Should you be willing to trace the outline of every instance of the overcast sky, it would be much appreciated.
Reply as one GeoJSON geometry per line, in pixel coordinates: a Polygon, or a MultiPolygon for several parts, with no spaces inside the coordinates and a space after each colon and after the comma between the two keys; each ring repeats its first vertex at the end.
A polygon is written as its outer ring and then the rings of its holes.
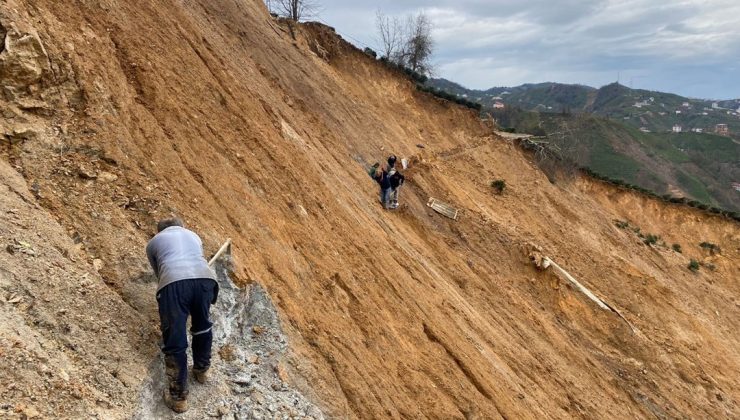
{"type": "Polygon", "coordinates": [[[395,0],[317,0],[322,6],[319,19],[330,25],[351,42],[376,48],[379,44],[375,27],[375,11],[380,8],[388,15],[403,15],[423,10],[431,19],[434,25],[436,75],[456,82],[470,88],[484,89],[495,86],[512,86],[524,83],[548,81],[585,84],[597,87],[616,81],[619,75],[622,84],[633,87],[670,92],[692,97],[725,99],[740,98],[740,0],[395,0]]]}

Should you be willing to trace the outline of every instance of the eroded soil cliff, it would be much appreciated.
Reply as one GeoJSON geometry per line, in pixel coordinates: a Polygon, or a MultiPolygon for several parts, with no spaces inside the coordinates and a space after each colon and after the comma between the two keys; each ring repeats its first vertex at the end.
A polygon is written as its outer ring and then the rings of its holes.
{"type": "Polygon", "coordinates": [[[0,208],[1,348],[0,390],[2,415],[129,417],[135,412],[157,350],[157,318],[143,248],[159,218],[177,213],[202,237],[210,254],[229,236],[234,240],[235,282],[263,286],[278,311],[289,349],[285,367],[289,381],[331,418],[609,418],[658,417],[737,418],[740,414],[740,287],[738,283],[740,232],[736,223],[694,210],[658,202],[585,179],[550,182],[523,151],[496,135],[470,111],[417,92],[412,83],[344,43],[328,28],[315,24],[292,26],[271,18],[260,0],[120,1],[5,0],[0,6],[0,21],[6,40],[0,56],[3,146],[0,208]],[[392,152],[411,161],[397,212],[382,211],[364,167],[392,152]],[[591,302],[551,271],[539,271],[529,261],[532,250],[549,257],[620,312],[635,328],[591,302]],[[431,196],[461,209],[457,222],[443,217],[425,205],[431,196]],[[635,230],[660,236],[663,240],[648,246],[635,230]],[[506,180],[504,195],[493,194],[491,180],[506,180]],[[697,273],[687,269],[690,259],[703,263],[697,273]],[[701,241],[718,245],[719,253],[699,247],[701,241]],[[614,220],[629,222],[629,229],[616,227],[614,220]]]}

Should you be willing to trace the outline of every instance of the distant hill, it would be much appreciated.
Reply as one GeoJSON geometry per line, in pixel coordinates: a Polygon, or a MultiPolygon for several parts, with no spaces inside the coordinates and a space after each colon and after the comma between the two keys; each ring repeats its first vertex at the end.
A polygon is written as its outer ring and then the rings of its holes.
{"type": "Polygon", "coordinates": [[[514,87],[496,87],[483,91],[466,89],[458,84],[442,79],[432,79],[428,83],[435,87],[483,104],[495,117],[500,126],[548,137],[549,141],[582,166],[586,166],[598,173],[649,189],[657,193],[684,196],[712,205],[735,211],[740,210],[740,193],[733,189],[732,183],[740,181],[740,117],[737,112],[740,100],[714,101],[686,98],[675,94],[633,89],[614,83],[598,89],[586,86],[551,83],[527,84],[514,87]],[[734,138],[712,134],[716,124],[726,124],[734,138]],[[504,103],[505,109],[492,109],[495,102],[504,103]],[[681,126],[681,133],[673,133],[674,124],[681,126]],[[701,129],[701,133],[690,129],[701,129]]]}
{"type": "Polygon", "coordinates": [[[550,83],[526,84],[514,87],[496,87],[485,90],[472,90],[444,79],[430,79],[427,84],[481,103],[486,107],[492,107],[496,101],[528,111],[547,112],[586,112],[621,120],[634,127],[657,132],[665,132],[672,131],[674,125],[680,125],[682,131],[700,130],[704,132],[713,132],[717,124],[726,124],[737,140],[740,136],[740,99],[721,101],[689,98],[674,94],[638,89],[632,89],[617,83],[609,84],[598,89],[582,85],[550,83]]]}

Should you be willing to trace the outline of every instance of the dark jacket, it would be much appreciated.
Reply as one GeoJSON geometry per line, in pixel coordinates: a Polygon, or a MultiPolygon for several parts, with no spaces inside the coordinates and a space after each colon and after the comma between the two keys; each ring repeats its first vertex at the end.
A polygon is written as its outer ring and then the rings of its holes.
{"type": "Polygon", "coordinates": [[[396,171],[394,174],[389,177],[390,184],[391,188],[396,189],[404,183],[405,179],[405,178],[400,172],[396,171]]]}
{"type": "Polygon", "coordinates": [[[387,170],[383,169],[377,171],[375,177],[376,182],[378,182],[378,183],[382,189],[387,189],[392,188],[391,185],[391,177],[388,172],[387,170]]]}

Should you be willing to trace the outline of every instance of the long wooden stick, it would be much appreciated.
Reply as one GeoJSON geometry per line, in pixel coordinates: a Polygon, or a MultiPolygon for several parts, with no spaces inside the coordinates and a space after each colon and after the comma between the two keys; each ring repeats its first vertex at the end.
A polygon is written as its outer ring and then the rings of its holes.
{"type": "Polygon", "coordinates": [[[629,326],[633,333],[635,333],[636,329],[618,310],[601,299],[592,293],[589,289],[584,286],[566,271],[549,258],[545,257],[545,262],[550,264],[573,285],[581,292],[597,304],[601,308],[613,312],[625,322],[629,326]]]}
{"type": "Polygon", "coordinates": [[[212,266],[215,262],[217,260],[223,255],[230,246],[232,242],[231,238],[229,238],[220,248],[217,252],[210,260],[208,263],[209,266],[212,266]]]}

